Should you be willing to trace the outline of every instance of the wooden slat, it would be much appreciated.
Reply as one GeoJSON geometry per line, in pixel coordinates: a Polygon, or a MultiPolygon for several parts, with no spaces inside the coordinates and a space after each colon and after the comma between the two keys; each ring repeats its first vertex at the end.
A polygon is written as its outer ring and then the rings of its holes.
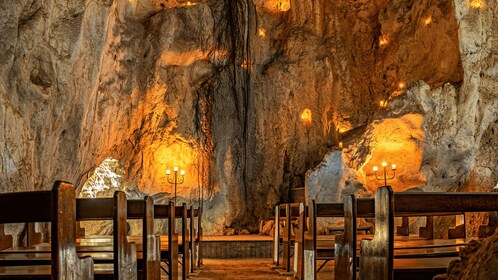
{"type": "Polygon", "coordinates": [[[119,279],[137,279],[137,265],[136,248],[134,243],[128,243],[127,238],[127,206],[126,195],[120,191],[115,191],[113,198],[113,215],[114,219],[113,226],[114,237],[113,242],[114,252],[116,256],[114,262],[114,274],[119,279]]]}
{"type": "MultiPolygon", "coordinates": [[[[144,267],[143,265],[144,275],[145,279],[150,280],[160,280],[161,276],[160,269],[160,254],[161,256],[160,247],[160,238],[154,234],[154,202],[152,196],[146,196],[142,202],[142,212],[143,230],[142,234],[143,242],[143,253],[144,267]]],[[[130,203],[127,204],[130,206],[130,203]]]]}
{"type": "Polygon", "coordinates": [[[394,198],[392,189],[389,187],[382,187],[377,189],[375,199],[375,232],[373,240],[361,240],[360,280],[382,279],[389,280],[393,280],[393,246],[388,244],[394,244],[394,198]]]}
{"type": "Polygon", "coordinates": [[[52,218],[51,225],[51,257],[53,261],[51,266],[53,279],[63,279],[67,280],[86,279],[93,279],[93,260],[89,257],[80,259],[77,255],[75,245],[76,205],[76,199],[73,185],[65,182],[56,182],[53,189],[51,199],[52,206],[51,211],[52,218]]]}
{"type": "Polygon", "coordinates": [[[349,195],[344,197],[344,226],[345,230],[343,234],[335,236],[335,250],[334,252],[336,261],[334,265],[334,271],[335,279],[353,280],[356,279],[356,265],[357,237],[356,233],[357,207],[356,199],[354,195],[349,195]]]}
{"type": "Polygon", "coordinates": [[[37,222],[47,222],[51,220],[51,211],[50,207],[51,191],[36,191],[36,195],[33,195],[34,192],[27,192],[7,193],[0,195],[0,213],[8,213],[8,215],[0,215],[0,223],[14,223],[37,222]]]}

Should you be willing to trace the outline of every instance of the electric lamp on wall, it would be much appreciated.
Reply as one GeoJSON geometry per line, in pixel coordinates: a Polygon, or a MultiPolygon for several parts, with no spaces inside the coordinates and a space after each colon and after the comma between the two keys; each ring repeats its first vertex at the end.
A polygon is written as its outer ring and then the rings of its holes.
{"type": "Polygon", "coordinates": [[[311,126],[312,122],[312,113],[310,109],[304,109],[300,116],[301,121],[307,126],[311,126]]]}

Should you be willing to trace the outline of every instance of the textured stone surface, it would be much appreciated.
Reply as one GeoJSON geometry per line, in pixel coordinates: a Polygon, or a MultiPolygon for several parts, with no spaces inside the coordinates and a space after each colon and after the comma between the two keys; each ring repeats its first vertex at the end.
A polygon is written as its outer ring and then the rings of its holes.
{"type": "Polygon", "coordinates": [[[447,275],[441,275],[434,278],[436,280],[456,280],[460,279],[473,280],[479,280],[498,279],[498,230],[495,234],[488,238],[476,241],[472,241],[460,251],[460,260],[454,261],[449,265],[447,275]]]}
{"type": "MultiPolygon", "coordinates": [[[[345,138],[345,149],[332,152],[325,156],[322,163],[309,172],[307,179],[307,197],[323,201],[339,201],[344,194],[356,193],[360,196],[370,196],[382,182],[376,182],[373,176],[372,167],[384,161],[396,163],[398,168],[396,178],[387,182],[399,192],[418,185],[425,191],[491,191],[498,181],[498,148],[497,142],[498,109],[497,34],[489,30],[496,30],[498,24],[497,1],[488,1],[480,10],[471,8],[468,1],[455,1],[454,6],[457,24],[458,41],[463,72],[462,80],[456,83],[452,80],[453,74],[443,71],[421,81],[414,81],[411,76],[405,76],[405,85],[391,92],[385,109],[379,110],[360,135],[349,139],[345,138]]],[[[478,221],[484,221],[483,215],[475,215],[467,228],[469,235],[476,236],[478,221]]],[[[437,17],[433,14],[428,30],[439,24],[437,17]]],[[[452,224],[441,220],[440,234],[444,235],[444,228],[452,224]]],[[[438,52],[441,48],[432,48],[433,55],[438,52]]],[[[420,61],[430,73],[430,66],[420,61]]],[[[456,64],[447,69],[455,69],[456,64]]],[[[405,62],[416,62],[411,60],[405,62]]]]}
{"type": "Polygon", "coordinates": [[[378,185],[370,172],[377,149],[374,145],[383,139],[376,131],[385,131],[382,126],[392,121],[401,130],[410,129],[410,150],[400,155],[417,151],[416,162],[399,166],[398,184],[404,189],[426,182],[430,190],[488,190],[497,183],[497,87],[496,44],[497,15],[496,2],[490,1],[479,10],[470,8],[465,0],[408,1],[238,0],[180,1],[142,0],[86,1],[80,0],[22,1],[2,1],[0,5],[0,117],[0,191],[48,189],[55,179],[69,180],[80,188],[103,160],[111,156],[122,162],[128,180],[143,193],[172,193],[174,187],[167,182],[164,171],[176,165],[186,170],[185,182],[179,186],[179,201],[197,204],[199,196],[203,196],[206,233],[223,233],[228,228],[244,228],[255,233],[261,219],[269,219],[275,203],[289,200],[290,188],[304,186],[306,171],[318,165],[326,154],[328,159],[319,166],[328,166],[337,176],[315,174],[317,189],[309,181],[310,193],[324,192],[327,183],[335,200],[344,191],[369,193],[378,185]],[[345,153],[330,150],[341,140],[348,140],[345,153]],[[379,102],[388,100],[388,108],[379,108],[379,102]],[[366,133],[349,133],[360,128],[366,133]]]}

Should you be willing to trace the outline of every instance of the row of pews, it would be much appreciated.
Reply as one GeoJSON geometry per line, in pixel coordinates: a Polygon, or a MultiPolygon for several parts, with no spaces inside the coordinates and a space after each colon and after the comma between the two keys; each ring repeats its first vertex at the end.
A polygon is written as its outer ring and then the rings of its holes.
{"type": "Polygon", "coordinates": [[[460,215],[473,212],[490,212],[489,224],[481,226],[478,231],[484,235],[493,233],[497,226],[496,220],[498,208],[498,193],[437,193],[411,192],[394,193],[390,187],[382,187],[377,190],[375,198],[357,198],[353,195],[345,196],[343,203],[316,203],[310,200],[307,204],[301,203],[283,204],[276,207],[273,261],[276,268],[282,268],[283,272],[301,279],[311,280],[316,278],[318,271],[329,261],[334,260],[334,279],[362,279],[366,280],[379,279],[431,279],[436,275],[445,273],[450,262],[459,259],[459,249],[475,238],[466,238],[464,225],[449,231],[449,239],[434,239],[434,217],[460,215]],[[335,235],[317,235],[317,221],[321,218],[344,218],[344,228],[342,234],[335,235]],[[426,217],[426,226],[420,228],[419,234],[409,235],[408,217],[426,217]],[[357,218],[374,218],[374,235],[361,234],[357,222],[357,218]],[[402,223],[395,235],[394,217],[402,217],[402,223]],[[455,232],[464,233],[459,237],[455,237],[455,232]],[[317,261],[321,260],[322,266],[317,267],[317,261]],[[294,260],[291,264],[291,255],[294,260]]]}
{"type": "Polygon", "coordinates": [[[60,181],[56,181],[51,191],[38,191],[0,194],[0,279],[157,279],[161,279],[161,271],[165,272],[169,279],[177,280],[181,270],[181,278],[185,279],[202,265],[202,239],[201,214],[200,209],[187,208],[185,204],[176,207],[172,201],[168,204],[154,204],[152,197],[148,196],[141,200],[127,200],[123,192],[117,191],[112,198],[76,199],[75,189],[72,184],[60,181]],[[113,235],[108,237],[76,237],[78,221],[94,221],[111,220],[113,224],[113,235]],[[3,223],[28,223],[28,247],[14,247],[12,236],[5,235],[3,223]],[[50,243],[42,243],[32,224],[37,222],[50,222],[51,230],[50,243]],[[141,236],[128,236],[127,219],[142,220],[143,230],[141,236]],[[154,221],[157,219],[167,220],[168,228],[167,235],[154,235],[154,221]],[[182,228],[180,235],[176,231],[176,219],[181,220],[182,228]]]}

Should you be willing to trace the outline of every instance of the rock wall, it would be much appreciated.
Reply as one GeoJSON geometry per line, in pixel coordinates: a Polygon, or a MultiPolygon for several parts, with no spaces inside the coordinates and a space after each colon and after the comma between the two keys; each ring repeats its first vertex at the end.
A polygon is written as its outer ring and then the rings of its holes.
{"type": "Polygon", "coordinates": [[[399,164],[398,183],[404,188],[426,183],[434,190],[486,188],[497,183],[496,121],[497,117],[496,33],[496,3],[491,1],[479,9],[471,8],[468,2],[457,0],[416,1],[230,0],[189,1],[133,0],[96,1],[25,0],[1,2],[0,8],[0,91],[0,160],[0,191],[48,189],[55,179],[65,179],[81,186],[105,158],[112,157],[122,162],[127,178],[145,193],[172,193],[173,186],[167,182],[165,170],[177,166],[186,170],[185,182],[179,186],[179,201],[197,204],[200,195],[204,200],[206,233],[222,233],[232,226],[257,231],[260,219],[269,217],[275,203],[289,201],[290,188],[304,186],[306,170],[316,166],[339,141],[348,141],[344,153],[332,152],[333,182],[308,183],[309,190],[316,184],[328,185],[338,199],[345,185],[349,184],[351,191],[371,192],[378,184],[370,172],[376,143],[384,141],[376,131],[388,134],[409,130],[400,137],[418,152],[415,158],[405,158],[410,165],[399,164]]]}
{"type": "MultiPolygon", "coordinates": [[[[498,24],[497,3],[490,1],[477,10],[470,5],[475,2],[455,1],[455,13],[458,24],[459,47],[463,70],[463,80],[459,83],[452,83],[448,76],[435,82],[427,80],[406,83],[404,87],[393,92],[384,110],[379,111],[360,136],[354,138],[344,150],[337,150],[325,156],[325,163],[342,157],[342,167],[331,165],[321,165],[309,172],[307,182],[308,198],[316,198],[326,201],[333,197],[334,201],[340,200],[343,194],[357,193],[361,196],[371,196],[376,188],[385,183],[375,179],[372,167],[384,161],[397,163],[397,176],[388,182],[398,192],[414,187],[421,187],[425,191],[491,191],[498,181],[498,150],[496,133],[498,122],[498,83],[496,58],[497,54],[497,35],[489,30],[495,30],[498,24]],[[330,174],[338,169],[351,171],[340,180],[330,174]],[[317,195],[317,190],[334,196],[317,195]],[[413,120],[407,124],[407,118],[413,120]],[[381,128],[386,125],[387,130],[381,128]]],[[[477,230],[474,222],[467,230],[469,234],[475,235],[477,230]]],[[[436,17],[432,16],[432,24],[437,24],[436,17]]],[[[473,216],[468,219],[484,219],[479,216],[473,216]]]]}

